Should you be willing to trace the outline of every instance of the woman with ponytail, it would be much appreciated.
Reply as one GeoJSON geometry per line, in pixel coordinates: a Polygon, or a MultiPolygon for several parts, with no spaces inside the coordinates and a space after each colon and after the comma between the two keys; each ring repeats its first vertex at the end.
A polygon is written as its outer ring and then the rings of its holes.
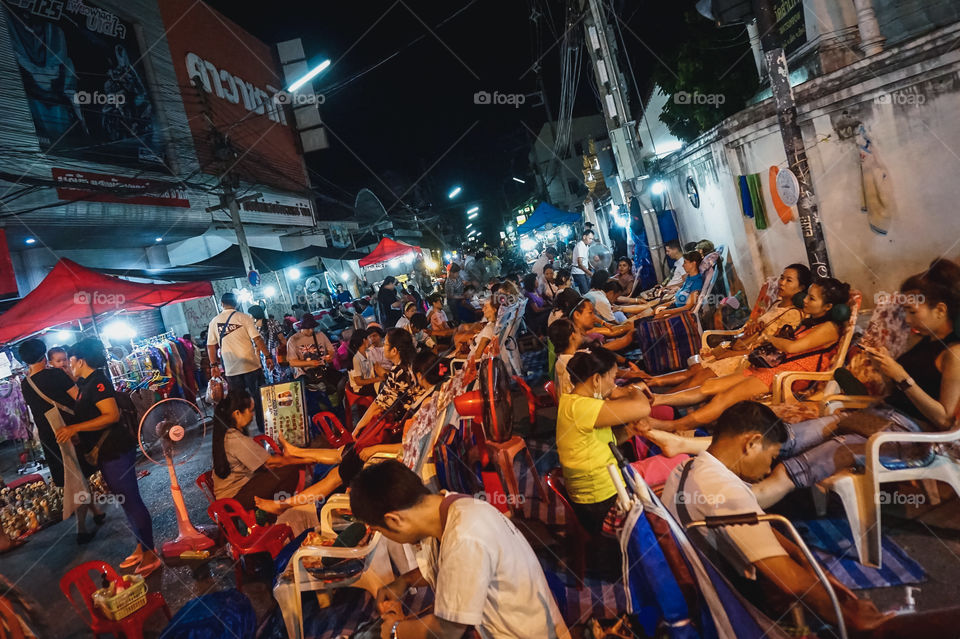
{"type": "Polygon", "coordinates": [[[272,457],[259,443],[245,433],[254,416],[254,401],[246,390],[232,391],[216,405],[214,412],[213,438],[214,492],[217,499],[234,498],[247,510],[254,508],[256,498],[273,498],[294,494],[299,478],[299,465],[308,464],[310,460],[285,455],[272,457]]]}
{"type": "Polygon", "coordinates": [[[674,421],[649,419],[647,424],[653,428],[670,431],[688,430],[711,424],[728,408],[741,401],[752,400],[769,393],[776,374],[789,371],[816,371],[830,362],[851,312],[848,305],[850,286],[833,278],[821,278],[811,284],[804,299],[804,311],[806,316],[794,332],[793,337],[763,336],[763,341],[784,354],[785,360],[781,364],[768,367],[751,366],[740,372],[708,380],[700,387],[675,393],[656,395],[655,405],[688,406],[708,401],[706,405],[674,421]]]}

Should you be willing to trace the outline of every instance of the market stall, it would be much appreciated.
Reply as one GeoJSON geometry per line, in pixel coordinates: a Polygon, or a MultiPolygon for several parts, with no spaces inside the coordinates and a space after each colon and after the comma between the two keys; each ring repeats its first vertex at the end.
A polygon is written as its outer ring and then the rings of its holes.
{"type": "Polygon", "coordinates": [[[560,241],[566,241],[575,235],[572,226],[581,220],[581,214],[562,210],[544,202],[539,204],[532,214],[521,224],[516,229],[524,256],[529,261],[536,259],[536,247],[539,242],[545,245],[553,245],[560,241]]]}

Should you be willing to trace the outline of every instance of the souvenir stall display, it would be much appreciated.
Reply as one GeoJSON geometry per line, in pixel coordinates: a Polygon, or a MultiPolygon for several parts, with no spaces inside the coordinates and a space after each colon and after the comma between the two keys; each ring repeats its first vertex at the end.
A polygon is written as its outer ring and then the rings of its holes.
{"type": "MultiPolygon", "coordinates": [[[[43,528],[61,521],[63,509],[63,489],[45,481],[38,475],[34,475],[37,479],[30,481],[29,477],[23,478],[24,484],[0,488],[0,530],[15,542],[23,539],[43,528]]],[[[101,473],[97,472],[90,479],[90,488],[95,498],[107,492],[101,473]]]]}

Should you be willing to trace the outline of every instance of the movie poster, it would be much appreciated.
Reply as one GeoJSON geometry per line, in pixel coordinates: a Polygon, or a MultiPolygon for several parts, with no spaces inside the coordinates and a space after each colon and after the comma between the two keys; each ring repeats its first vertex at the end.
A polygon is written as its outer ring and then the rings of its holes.
{"type": "Polygon", "coordinates": [[[141,52],[132,23],[85,0],[1,0],[42,153],[100,163],[149,168],[163,168],[163,147],[141,61],[141,52]]]}

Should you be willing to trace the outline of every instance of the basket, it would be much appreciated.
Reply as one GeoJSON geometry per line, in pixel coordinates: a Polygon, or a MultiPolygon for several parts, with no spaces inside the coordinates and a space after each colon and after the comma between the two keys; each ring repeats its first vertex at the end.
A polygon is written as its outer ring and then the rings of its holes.
{"type": "Polygon", "coordinates": [[[126,575],[122,578],[129,584],[124,590],[111,597],[107,595],[108,589],[100,589],[94,592],[92,597],[95,604],[107,618],[113,621],[118,621],[132,614],[146,605],[147,585],[143,577],[136,575],[126,575]]]}

